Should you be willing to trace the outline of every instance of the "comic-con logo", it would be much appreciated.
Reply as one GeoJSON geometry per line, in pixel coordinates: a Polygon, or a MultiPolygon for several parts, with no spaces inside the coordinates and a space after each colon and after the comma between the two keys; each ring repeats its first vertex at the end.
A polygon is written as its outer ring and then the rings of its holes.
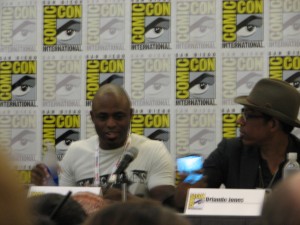
{"type": "Polygon", "coordinates": [[[1,46],[20,46],[22,45],[27,46],[36,44],[36,6],[27,6],[23,5],[25,6],[2,7],[1,12],[1,25],[2,25],[0,34],[1,46]]]}
{"type": "Polygon", "coordinates": [[[169,150],[169,145],[170,119],[170,115],[168,114],[134,114],[131,120],[131,132],[146,136],[151,139],[154,140],[162,141],[166,146],[169,150]]]}
{"type": "Polygon", "coordinates": [[[36,115],[16,115],[12,116],[6,115],[2,115],[0,118],[1,137],[0,138],[1,144],[11,150],[13,154],[31,154],[33,157],[33,162],[35,157],[34,156],[36,153],[35,142],[36,144],[36,115]]]}
{"type": "Polygon", "coordinates": [[[188,203],[188,209],[202,209],[204,204],[205,204],[206,199],[206,195],[205,193],[201,193],[199,194],[192,194],[189,196],[188,203]]]}
{"type": "Polygon", "coordinates": [[[36,61],[0,61],[0,101],[17,101],[32,100],[36,100],[36,61]]]}
{"type": "MultiPolygon", "coordinates": [[[[185,100],[192,99],[190,100],[201,99],[215,99],[215,80],[216,82],[215,75],[215,57],[210,57],[206,58],[176,58],[176,100],[180,100],[175,103],[179,104],[181,100],[185,100]]],[[[214,102],[210,102],[210,104],[214,104],[214,102]]],[[[201,102],[198,103],[201,104],[201,102]]],[[[206,103],[209,104],[209,102],[206,103]]]]}
{"type": "Polygon", "coordinates": [[[49,146],[55,149],[58,160],[61,160],[71,143],[80,139],[80,115],[43,115],[43,152],[48,150],[49,146]]]}
{"type": "Polygon", "coordinates": [[[210,0],[208,1],[177,1],[176,8],[176,36],[177,48],[191,47],[212,47],[215,45],[211,42],[215,42],[216,14],[216,4],[215,0],[210,0]],[[190,43],[190,45],[187,44],[190,43]]]}
{"type": "Polygon", "coordinates": [[[36,126],[36,115],[17,115],[11,117],[11,127],[12,131],[11,136],[11,154],[14,160],[17,164],[18,169],[30,169],[36,162],[37,151],[36,126]]]}
{"type": "Polygon", "coordinates": [[[131,95],[133,100],[151,99],[155,99],[170,98],[170,76],[171,64],[170,59],[166,58],[147,58],[145,59],[132,59],[131,64],[131,95]]]}
{"type": "MultiPolygon", "coordinates": [[[[80,45],[82,41],[82,31],[81,33],[82,26],[81,22],[82,12],[82,5],[46,5],[43,9],[44,15],[43,20],[44,18],[43,25],[43,42],[45,51],[50,50],[49,46],[58,46],[63,45],[72,46],[80,45]]],[[[62,50],[81,50],[74,48],[62,48],[62,50]]],[[[54,50],[61,50],[58,48],[51,48],[54,50]]]]}
{"type": "Polygon", "coordinates": [[[210,154],[215,147],[215,131],[216,119],[214,113],[208,114],[209,113],[204,113],[198,112],[200,113],[186,113],[184,114],[180,113],[176,115],[176,155],[196,154],[200,154],[206,157],[210,154]]]}
{"type": "Polygon", "coordinates": [[[248,45],[246,46],[230,45],[226,45],[226,43],[241,42],[254,42],[260,43],[256,41],[263,41],[263,0],[239,0],[237,1],[223,0],[223,6],[222,31],[222,35],[223,47],[263,47],[261,46],[248,45]]]}
{"type": "Polygon", "coordinates": [[[237,124],[237,120],[239,119],[241,115],[238,113],[223,113],[222,116],[222,128],[223,138],[233,138],[238,137],[240,136],[239,131],[239,125],[237,124]]]}
{"type": "Polygon", "coordinates": [[[272,56],[270,57],[269,58],[269,70],[270,78],[275,79],[283,80],[286,81],[296,88],[299,92],[300,90],[300,56],[272,56]]]}
{"type": "MultiPolygon", "coordinates": [[[[134,50],[135,45],[149,44],[154,43],[162,43],[169,44],[171,40],[171,28],[170,24],[171,8],[171,3],[167,2],[151,2],[147,3],[132,3],[132,19],[131,23],[132,23],[131,27],[132,33],[131,42],[134,50]]],[[[155,45],[152,45],[148,48],[155,48],[155,45]]],[[[166,48],[161,45],[160,48],[166,48]]],[[[169,46],[166,47],[169,48],[169,46]]]]}
{"type": "Polygon", "coordinates": [[[234,56],[227,56],[222,58],[222,90],[223,104],[231,105],[236,103],[233,102],[234,97],[242,95],[248,95],[258,80],[259,80],[263,77],[264,59],[261,55],[255,56],[241,56],[243,55],[238,56],[234,56]]]}
{"type": "Polygon", "coordinates": [[[110,83],[118,85],[123,86],[124,82],[125,68],[125,60],[123,59],[90,59],[92,60],[87,60],[86,83],[86,99],[87,101],[91,101],[98,90],[100,86],[105,84],[110,83]]]}
{"type": "Polygon", "coordinates": [[[92,50],[101,49],[105,50],[118,49],[124,49],[125,26],[125,22],[124,18],[125,12],[124,8],[124,3],[111,4],[111,2],[108,4],[88,4],[87,25],[87,45],[88,50],[92,50]],[[96,47],[98,44],[99,48],[96,47]]]}
{"type": "Polygon", "coordinates": [[[269,34],[270,46],[276,46],[280,47],[285,46],[299,46],[300,35],[299,26],[299,22],[300,20],[299,15],[300,9],[299,5],[299,1],[281,0],[282,1],[276,0],[270,0],[269,7],[269,34]]]}
{"type": "Polygon", "coordinates": [[[81,80],[80,76],[81,72],[81,60],[45,60],[43,63],[43,91],[44,107],[47,101],[80,100],[80,86],[81,80]]]}

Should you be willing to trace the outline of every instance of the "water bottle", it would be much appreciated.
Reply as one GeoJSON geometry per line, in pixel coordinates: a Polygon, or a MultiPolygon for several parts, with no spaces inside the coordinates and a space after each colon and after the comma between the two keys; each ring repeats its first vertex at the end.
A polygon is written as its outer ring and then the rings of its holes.
{"type": "Polygon", "coordinates": [[[47,150],[44,155],[43,160],[43,164],[46,165],[48,172],[50,176],[48,180],[46,185],[49,186],[57,186],[58,184],[58,167],[58,162],[54,147],[47,145],[47,150]]]}
{"type": "Polygon", "coordinates": [[[299,163],[297,161],[297,153],[295,152],[289,152],[287,156],[288,161],[286,163],[283,168],[283,177],[284,179],[288,177],[294,173],[299,171],[300,169],[299,163]]]}

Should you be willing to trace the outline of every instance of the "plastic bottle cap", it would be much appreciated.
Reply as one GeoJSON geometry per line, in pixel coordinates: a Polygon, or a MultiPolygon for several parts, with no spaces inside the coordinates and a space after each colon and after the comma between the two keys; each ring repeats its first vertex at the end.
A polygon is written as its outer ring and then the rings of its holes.
{"type": "Polygon", "coordinates": [[[297,153],[295,152],[289,152],[287,157],[289,160],[292,159],[297,160],[297,153]]]}

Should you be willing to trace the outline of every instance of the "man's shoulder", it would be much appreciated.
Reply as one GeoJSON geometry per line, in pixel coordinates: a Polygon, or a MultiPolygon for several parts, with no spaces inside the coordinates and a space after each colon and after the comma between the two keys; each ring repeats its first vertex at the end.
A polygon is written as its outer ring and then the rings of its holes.
{"type": "Polygon", "coordinates": [[[155,152],[156,151],[168,151],[166,147],[163,142],[157,140],[153,140],[149,138],[142,135],[136,134],[131,134],[132,146],[137,148],[141,151],[155,152]]]}
{"type": "Polygon", "coordinates": [[[133,133],[131,134],[132,144],[135,145],[146,144],[161,145],[162,143],[162,142],[157,140],[153,140],[145,136],[133,133]]]}
{"type": "Polygon", "coordinates": [[[219,144],[217,149],[220,151],[225,152],[230,155],[230,154],[234,154],[243,151],[249,151],[246,149],[253,148],[250,146],[244,146],[240,138],[236,137],[238,138],[223,138],[221,142],[219,144]]]}
{"type": "Polygon", "coordinates": [[[223,138],[221,142],[219,143],[221,144],[233,146],[237,147],[241,147],[243,146],[242,142],[240,138],[223,138]]]}
{"type": "Polygon", "coordinates": [[[79,140],[72,143],[70,147],[72,149],[83,149],[81,148],[88,149],[94,149],[96,145],[97,147],[99,142],[98,140],[98,136],[96,135],[93,136],[86,139],[79,140]]]}
{"type": "Polygon", "coordinates": [[[298,150],[300,147],[300,140],[296,135],[292,134],[290,134],[290,137],[292,141],[292,143],[298,150]]]}

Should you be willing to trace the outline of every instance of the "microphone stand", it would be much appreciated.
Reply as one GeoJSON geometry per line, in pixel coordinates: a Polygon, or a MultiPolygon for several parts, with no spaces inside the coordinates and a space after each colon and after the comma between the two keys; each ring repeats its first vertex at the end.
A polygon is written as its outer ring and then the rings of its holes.
{"type": "Polygon", "coordinates": [[[122,197],[122,202],[126,202],[127,200],[127,190],[128,180],[127,176],[125,172],[122,172],[119,176],[118,178],[119,182],[120,185],[121,183],[122,197]]]}

